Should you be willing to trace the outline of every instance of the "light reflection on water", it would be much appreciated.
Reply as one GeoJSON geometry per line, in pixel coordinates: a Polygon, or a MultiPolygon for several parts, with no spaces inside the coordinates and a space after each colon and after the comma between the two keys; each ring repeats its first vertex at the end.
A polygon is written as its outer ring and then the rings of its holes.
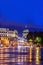
{"type": "MultiPolygon", "coordinates": [[[[27,59],[25,63],[24,61],[24,64],[19,63],[21,64],[19,65],[43,65],[43,61],[41,61],[41,54],[42,56],[41,49],[38,47],[37,47],[33,49],[31,48],[30,48],[28,57],[28,61],[27,59]],[[34,53],[34,54],[33,55],[33,53],[34,53]]],[[[24,60],[25,60],[25,59],[24,58],[24,60]]]]}
{"type": "MultiPolygon", "coordinates": [[[[6,54],[8,57],[10,56],[10,57],[14,57],[14,58],[12,58],[10,59],[8,58],[10,60],[6,61],[6,59],[4,60],[4,62],[10,62],[6,64],[5,65],[43,65],[43,60],[40,60],[43,59],[43,48],[41,48],[41,49],[38,47],[37,48],[26,48],[26,47],[25,48],[24,47],[23,48],[19,47],[19,49],[18,48],[10,48],[10,49],[8,49],[9,50],[9,54],[6,54]],[[14,53],[14,52],[18,52],[19,53],[19,52],[22,53],[22,55],[19,55],[19,54],[14,53]],[[11,53],[13,52],[13,54],[10,54],[11,53]],[[24,55],[23,53],[25,53],[24,55]],[[16,60],[14,61],[14,59],[16,60]],[[12,50],[10,51],[10,50],[12,50]],[[10,55],[8,56],[8,55],[10,55]],[[17,56],[15,57],[15,56],[17,56]],[[11,63],[12,62],[12,64],[11,63]],[[12,51],[13,50],[13,51],[12,51]],[[16,54],[16,55],[15,55],[16,54]]],[[[4,54],[2,54],[3,52],[8,52],[8,51],[6,51],[7,50],[7,48],[6,49],[4,48],[4,49],[1,49],[1,51],[0,51],[1,53],[0,53],[0,59],[5,57],[6,58],[6,56],[4,56],[4,54]]],[[[1,61],[0,62],[1,63],[1,61]]],[[[1,65],[1,64],[0,65],[1,65]]],[[[4,65],[4,64],[3,65],[4,65]]]]}
{"type": "Polygon", "coordinates": [[[38,46],[35,50],[34,54],[34,58],[33,56],[34,60],[32,60],[32,48],[30,48],[30,58],[29,56],[30,60],[30,63],[26,64],[29,65],[43,65],[43,60],[41,60],[41,54],[42,56],[41,51],[41,50],[38,46]]]}
{"type": "Polygon", "coordinates": [[[35,60],[36,64],[40,64],[40,48],[36,48],[36,50],[35,57],[36,55],[35,60]]]}

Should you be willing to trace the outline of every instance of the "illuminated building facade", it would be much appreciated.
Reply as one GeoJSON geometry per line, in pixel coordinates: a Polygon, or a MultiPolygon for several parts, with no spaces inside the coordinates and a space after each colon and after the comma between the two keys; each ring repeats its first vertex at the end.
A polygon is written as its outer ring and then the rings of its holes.
{"type": "MultiPolygon", "coordinates": [[[[39,64],[40,61],[39,60],[41,58],[39,56],[40,56],[40,48],[36,48],[35,50],[32,46],[30,46],[30,45],[27,47],[26,45],[23,44],[27,41],[25,41],[26,40],[25,37],[23,37],[22,38],[18,36],[18,32],[15,30],[14,31],[8,30],[8,29],[4,29],[4,30],[3,29],[0,29],[0,44],[1,44],[2,48],[0,48],[0,60],[1,62],[0,63],[2,65],[2,63],[8,63],[9,62],[10,64],[12,63],[12,65],[14,65],[13,63],[17,63],[21,65],[21,63],[32,62],[32,59],[36,59],[34,60],[36,62],[36,64],[39,64]],[[33,56],[33,53],[36,54],[33,56]],[[3,48],[3,45],[4,45],[4,48],[3,48]],[[15,45],[16,43],[17,45],[15,45]],[[10,46],[10,48],[8,48],[10,46]],[[10,61],[12,62],[10,63],[10,61]],[[18,38],[18,41],[17,41],[18,38]],[[17,45],[19,45],[17,46],[17,45]],[[11,47],[11,46],[13,46],[11,47]],[[6,54],[6,53],[8,53],[6,54]],[[2,58],[4,58],[2,59],[2,58]],[[7,59],[7,58],[9,58],[7,59]],[[3,60],[3,59],[5,59],[3,60]],[[2,43],[2,44],[1,44],[2,43]],[[7,47],[6,46],[7,46],[7,47]],[[30,47],[29,46],[30,46],[30,47]],[[5,48],[6,47],[6,48],[5,48]],[[17,48],[18,47],[18,48],[17,48]]],[[[27,35],[28,32],[27,32],[27,30],[24,31],[24,33],[27,35]]],[[[32,40],[31,39],[29,40],[30,44],[32,44],[32,40]]],[[[22,64],[22,65],[24,65],[24,64],[22,64]]],[[[25,64],[25,65],[27,65],[27,64],[25,64]]],[[[24,36],[26,36],[24,35],[24,36]]],[[[9,65],[7,64],[7,65],[9,65]]],[[[17,65],[15,64],[15,65],[17,65]]],[[[26,43],[27,44],[27,43],[26,43]]],[[[28,65],[29,65],[29,64],[28,65]]]]}
{"type": "Polygon", "coordinates": [[[1,46],[6,45],[4,46],[8,45],[9,47],[9,43],[10,45],[12,41],[12,43],[15,42],[15,38],[17,42],[18,33],[17,30],[12,31],[12,30],[7,29],[9,28],[0,28],[0,42],[1,46]]]}
{"type": "Polygon", "coordinates": [[[4,28],[0,28],[0,36],[5,37],[7,36],[8,38],[9,36],[13,37],[17,36],[18,33],[15,29],[14,31],[10,30],[7,28],[8,29],[4,28]]]}
{"type": "Polygon", "coordinates": [[[23,38],[26,38],[28,33],[30,32],[28,31],[30,30],[27,29],[23,30],[23,34],[22,32],[23,38]]]}

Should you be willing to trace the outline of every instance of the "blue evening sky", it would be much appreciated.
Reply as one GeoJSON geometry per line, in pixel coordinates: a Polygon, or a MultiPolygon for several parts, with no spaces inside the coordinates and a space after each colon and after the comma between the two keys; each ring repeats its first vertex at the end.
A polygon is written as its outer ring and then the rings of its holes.
{"type": "Polygon", "coordinates": [[[0,0],[0,23],[2,23],[2,24],[5,23],[6,25],[6,21],[9,25],[9,23],[12,24],[18,23],[23,24],[27,24],[25,25],[30,24],[38,26],[43,26],[43,0],[0,0]],[[2,21],[3,22],[1,22],[1,21],[2,21]]]}

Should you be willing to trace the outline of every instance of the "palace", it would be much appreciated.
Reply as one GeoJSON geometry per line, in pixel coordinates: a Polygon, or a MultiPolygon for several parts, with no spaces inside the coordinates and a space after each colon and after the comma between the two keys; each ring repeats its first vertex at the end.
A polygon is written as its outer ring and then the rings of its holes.
{"type": "Polygon", "coordinates": [[[17,42],[18,32],[17,30],[12,30],[14,31],[7,29],[9,28],[0,28],[0,44],[1,46],[6,45],[4,46],[9,45],[10,45],[11,42],[14,43],[12,42],[16,40],[17,42]]]}

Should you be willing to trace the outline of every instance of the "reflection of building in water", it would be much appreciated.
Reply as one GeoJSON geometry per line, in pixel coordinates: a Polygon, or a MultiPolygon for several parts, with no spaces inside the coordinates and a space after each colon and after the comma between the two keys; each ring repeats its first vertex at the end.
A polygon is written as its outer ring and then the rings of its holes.
{"type": "Polygon", "coordinates": [[[32,48],[30,48],[30,62],[32,62],[32,48]]]}
{"type": "Polygon", "coordinates": [[[40,48],[38,47],[36,47],[36,52],[35,56],[36,54],[35,58],[36,56],[35,60],[36,64],[40,64],[40,48]]]}

